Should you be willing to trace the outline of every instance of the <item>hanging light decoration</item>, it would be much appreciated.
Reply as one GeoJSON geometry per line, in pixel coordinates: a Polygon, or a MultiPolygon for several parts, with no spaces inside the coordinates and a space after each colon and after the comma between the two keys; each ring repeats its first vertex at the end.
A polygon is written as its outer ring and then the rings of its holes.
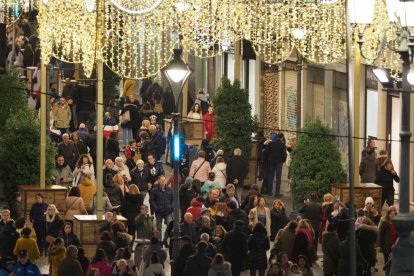
{"type": "Polygon", "coordinates": [[[324,2],[316,3],[296,0],[296,6],[291,8],[291,12],[292,23],[291,28],[296,48],[309,61],[316,63],[326,64],[338,62],[346,58],[346,8],[344,0],[338,1],[324,2]]]}
{"type": "Polygon", "coordinates": [[[94,66],[96,50],[96,13],[92,12],[95,4],[95,0],[80,0],[64,1],[51,0],[40,2],[38,19],[39,23],[39,36],[41,43],[42,50],[41,52],[43,61],[48,63],[51,57],[53,56],[62,61],[74,63],[82,63],[86,75],[90,75],[94,66]]]}
{"type": "Polygon", "coordinates": [[[137,1],[128,1],[124,0],[116,2],[124,7],[124,9],[119,9],[118,5],[114,5],[113,1],[106,1],[105,6],[105,23],[104,44],[102,50],[102,55],[105,62],[114,72],[124,77],[135,79],[140,79],[155,75],[169,61],[174,44],[176,42],[173,38],[173,27],[170,18],[173,11],[172,1],[165,1],[159,6],[155,12],[143,14],[138,14],[132,11],[140,11],[153,7],[150,4],[155,1],[142,1],[137,7],[137,1]],[[132,12],[125,12],[125,8],[132,12]]]}

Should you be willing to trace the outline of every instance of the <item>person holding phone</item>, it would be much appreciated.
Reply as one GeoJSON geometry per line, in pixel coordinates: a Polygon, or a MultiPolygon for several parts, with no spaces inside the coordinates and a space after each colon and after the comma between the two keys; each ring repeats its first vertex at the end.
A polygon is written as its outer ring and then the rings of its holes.
{"type": "Polygon", "coordinates": [[[394,185],[394,181],[398,183],[399,183],[400,179],[398,175],[395,171],[391,159],[387,159],[381,168],[376,178],[375,183],[381,186],[382,186],[382,201],[381,199],[382,206],[386,201],[389,207],[394,205],[394,191],[395,193],[394,185]]]}
{"type": "Polygon", "coordinates": [[[372,197],[367,197],[365,200],[364,215],[369,218],[370,218],[377,226],[380,220],[381,216],[381,215],[375,207],[374,205],[374,201],[372,197]]]}

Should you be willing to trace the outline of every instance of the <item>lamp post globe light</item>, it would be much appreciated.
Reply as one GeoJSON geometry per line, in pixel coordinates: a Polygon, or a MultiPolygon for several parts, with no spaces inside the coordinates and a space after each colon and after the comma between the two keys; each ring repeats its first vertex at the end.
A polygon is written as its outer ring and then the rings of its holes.
{"type": "Polygon", "coordinates": [[[172,257],[171,267],[172,275],[174,275],[175,262],[179,254],[180,247],[179,210],[179,167],[180,152],[178,127],[180,114],[178,106],[183,87],[190,76],[193,72],[192,68],[182,60],[182,47],[175,48],[171,59],[166,66],[161,69],[161,73],[166,77],[173,93],[175,100],[175,109],[173,114],[172,112],[173,127],[174,131],[173,132],[173,158],[174,176],[173,199],[173,212],[174,220],[172,250],[172,257]]]}

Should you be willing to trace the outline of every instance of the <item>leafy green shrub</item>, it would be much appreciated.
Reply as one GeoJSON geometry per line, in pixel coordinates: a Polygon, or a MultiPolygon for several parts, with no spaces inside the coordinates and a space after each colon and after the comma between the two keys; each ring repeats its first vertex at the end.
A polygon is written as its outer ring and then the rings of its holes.
{"type": "Polygon", "coordinates": [[[310,192],[315,191],[321,196],[330,191],[330,184],[340,182],[346,181],[346,176],[341,163],[340,153],[335,143],[335,137],[331,128],[319,119],[315,119],[310,121],[305,122],[305,126],[301,129],[301,133],[298,136],[296,147],[292,153],[292,162],[291,166],[292,178],[292,190],[293,196],[296,201],[300,202],[307,198],[310,192]]]}
{"type": "Polygon", "coordinates": [[[216,149],[220,148],[224,150],[225,156],[228,157],[232,155],[235,148],[240,148],[242,151],[242,156],[247,160],[249,160],[251,151],[251,134],[255,129],[255,121],[251,114],[251,106],[248,100],[248,92],[240,87],[240,82],[236,79],[232,85],[228,77],[223,77],[222,82],[213,99],[216,128],[216,132],[217,140],[213,143],[216,149]]]}

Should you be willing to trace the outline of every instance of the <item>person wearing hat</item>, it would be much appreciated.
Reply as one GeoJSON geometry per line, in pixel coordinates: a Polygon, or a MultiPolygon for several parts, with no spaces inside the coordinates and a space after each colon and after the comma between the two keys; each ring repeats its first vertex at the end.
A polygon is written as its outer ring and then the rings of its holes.
{"type": "Polygon", "coordinates": [[[194,248],[192,244],[191,240],[189,236],[183,235],[181,238],[181,247],[176,262],[174,269],[175,273],[172,274],[175,275],[184,275],[184,271],[187,259],[192,255],[194,254],[194,248]]]}
{"type": "Polygon", "coordinates": [[[12,257],[5,257],[2,261],[2,265],[0,271],[0,276],[9,276],[12,271],[12,269],[15,263],[16,263],[12,257]]]}
{"type": "Polygon", "coordinates": [[[16,264],[15,265],[12,270],[12,274],[13,272],[15,276],[24,276],[28,275],[39,276],[41,275],[39,268],[33,263],[30,261],[27,250],[24,249],[17,252],[18,259],[16,264]]]}
{"type": "Polygon", "coordinates": [[[370,218],[377,226],[380,220],[381,216],[381,215],[375,207],[374,205],[374,201],[372,197],[367,197],[365,200],[364,215],[369,218],[370,218]]]}
{"type": "Polygon", "coordinates": [[[27,227],[26,227],[22,230],[21,235],[21,236],[17,241],[13,252],[15,256],[19,254],[24,250],[28,256],[30,260],[30,261],[34,262],[40,257],[40,253],[36,240],[30,237],[31,233],[31,229],[27,227]]]}

